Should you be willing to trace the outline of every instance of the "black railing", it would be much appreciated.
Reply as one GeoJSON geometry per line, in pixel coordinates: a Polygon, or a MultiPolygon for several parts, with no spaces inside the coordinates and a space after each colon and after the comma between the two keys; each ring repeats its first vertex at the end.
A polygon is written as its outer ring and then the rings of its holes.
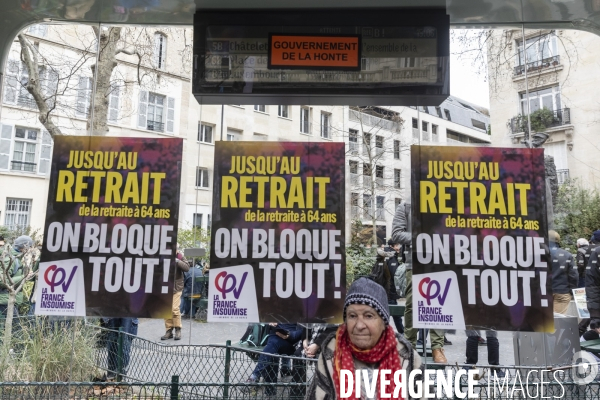
{"type": "Polygon", "coordinates": [[[35,172],[36,170],[36,163],[25,162],[17,161],[12,161],[12,163],[11,170],[16,171],[35,172]]]}
{"type": "Polygon", "coordinates": [[[525,69],[527,69],[527,72],[536,72],[540,70],[552,67],[557,67],[560,63],[560,56],[556,56],[550,57],[540,60],[533,61],[526,64],[519,65],[514,68],[514,75],[519,76],[525,73],[525,69]]]}
{"type": "Polygon", "coordinates": [[[147,123],[147,129],[153,131],[163,132],[164,130],[164,123],[161,122],[148,120],[147,123]]]}
{"type": "MultiPolygon", "coordinates": [[[[546,125],[546,128],[550,128],[565,125],[571,124],[570,115],[570,109],[568,108],[561,109],[552,111],[553,115],[553,119],[550,123],[546,125]]],[[[527,124],[526,116],[520,116],[516,117],[513,117],[509,122],[511,133],[514,134],[520,133],[524,131],[523,127],[527,124]]]]}

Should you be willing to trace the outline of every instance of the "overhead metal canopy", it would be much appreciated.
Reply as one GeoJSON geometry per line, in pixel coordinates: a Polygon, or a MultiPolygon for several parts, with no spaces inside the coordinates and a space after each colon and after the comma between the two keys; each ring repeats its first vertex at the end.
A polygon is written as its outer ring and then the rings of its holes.
{"type": "Polygon", "coordinates": [[[19,31],[29,25],[41,22],[71,22],[91,24],[99,23],[125,25],[167,25],[192,26],[195,11],[206,9],[286,9],[303,8],[322,9],[324,13],[334,13],[337,8],[400,8],[425,7],[446,8],[452,26],[479,28],[523,25],[528,28],[578,29],[600,34],[600,3],[592,0],[374,0],[304,0],[300,3],[296,0],[256,0],[252,2],[245,0],[172,0],[89,0],[0,0],[1,13],[0,36],[0,73],[3,72],[6,56],[14,39],[19,31]]]}

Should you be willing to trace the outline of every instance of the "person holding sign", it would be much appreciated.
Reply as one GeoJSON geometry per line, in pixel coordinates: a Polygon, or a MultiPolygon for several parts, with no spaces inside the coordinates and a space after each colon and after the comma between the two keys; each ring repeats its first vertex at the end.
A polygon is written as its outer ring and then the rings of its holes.
{"type": "MultiPolygon", "coordinates": [[[[345,301],[343,316],[344,322],[338,329],[335,335],[332,335],[323,342],[322,351],[318,361],[317,368],[306,398],[310,400],[333,399],[340,398],[342,392],[350,391],[349,399],[374,398],[367,394],[365,385],[360,385],[360,393],[356,393],[356,385],[348,385],[348,380],[342,378],[342,374],[354,377],[359,370],[373,380],[378,371],[390,371],[393,377],[396,371],[403,370],[407,378],[414,369],[420,369],[421,359],[408,342],[401,334],[395,332],[389,324],[390,317],[386,290],[382,286],[371,280],[363,277],[355,281],[348,290],[345,301]]],[[[388,375],[389,380],[377,379],[377,394],[382,389],[390,396],[395,389],[395,381],[388,375]]]]}
{"type": "MultiPolygon", "coordinates": [[[[405,325],[404,334],[413,347],[416,347],[418,330],[413,328],[412,293],[412,243],[411,222],[411,205],[403,201],[398,206],[392,224],[392,240],[394,243],[405,244],[406,281],[407,282],[404,321],[405,325]]],[[[431,329],[430,332],[433,360],[436,363],[447,364],[447,360],[444,353],[444,330],[431,329]]]]}
{"type": "Polygon", "coordinates": [[[167,340],[173,338],[176,340],[181,340],[181,326],[182,328],[180,306],[182,293],[184,288],[184,273],[189,271],[190,267],[189,263],[185,259],[179,248],[179,243],[177,246],[177,257],[175,261],[176,268],[175,271],[175,280],[173,288],[173,294],[172,317],[165,320],[166,333],[161,338],[161,340],[167,340]]]}
{"type": "Polygon", "coordinates": [[[552,284],[554,303],[554,312],[565,315],[571,300],[571,290],[577,287],[578,279],[578,275],[573,256],[565,249],[559,247],[560,236],[555,230],[549,230],[549,237],[550,251],[552,262],[552,284]]]}

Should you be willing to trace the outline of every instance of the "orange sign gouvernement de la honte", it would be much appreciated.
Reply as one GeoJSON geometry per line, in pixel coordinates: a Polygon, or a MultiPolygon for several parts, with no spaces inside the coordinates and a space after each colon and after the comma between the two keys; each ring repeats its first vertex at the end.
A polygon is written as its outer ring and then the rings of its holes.
{"type": "Polygon", "coordinates": [[[270,67],[288,67],[295,68],[310,67],[325,68],[358,69],[360,66],[360,40],[359,36],[316,36],[272,35],[270,45],[270,67]]]}

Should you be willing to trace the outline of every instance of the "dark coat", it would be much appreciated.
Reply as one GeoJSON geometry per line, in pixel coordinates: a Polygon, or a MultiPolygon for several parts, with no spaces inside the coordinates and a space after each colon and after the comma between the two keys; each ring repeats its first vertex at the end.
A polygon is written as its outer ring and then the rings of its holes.
{"type": "Polygon", "coordinates": [[[588,262],[586,273],[586,278],[585,285],[586,289],[587,307],[590,313],[590,318],[600,318],[600,264],[599,260],[600,256],[600,246],[596,246],[591,253],[588,262]]]}
{"type": "Polygon", "coordinates": [[[572,254],[568,251],[559,247],[556,243],[550,242],[550,250],[552,265],[552,289],[554,294],[570,294],[572,289],[577,288],[578,279],[578,275],[572,254]]]}

